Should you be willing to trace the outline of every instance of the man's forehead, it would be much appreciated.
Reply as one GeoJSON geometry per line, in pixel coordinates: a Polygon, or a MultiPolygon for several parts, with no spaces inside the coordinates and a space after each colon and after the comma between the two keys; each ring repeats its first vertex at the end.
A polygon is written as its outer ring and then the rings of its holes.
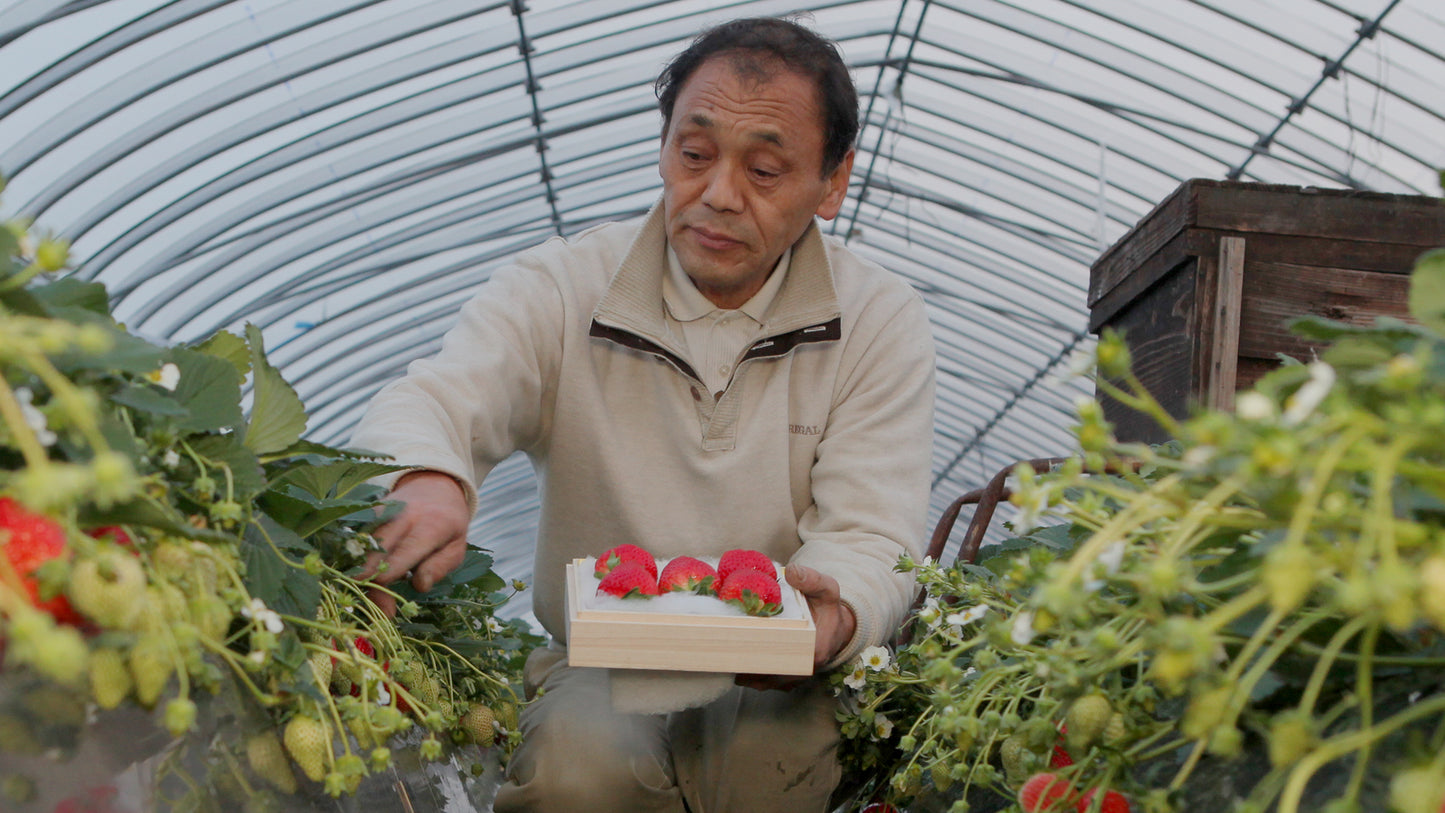
{"type": "MultiPolygon", "coordinates": [[[[685,126],[705,130],[715,129],[719,126],[718,122],[704,112],[691,112],[681,118],[681,123],[685,126]]],[[[754,129],[747,134],[751,140],[782,146],[783,138],[781,132],[773,129],[754,129]]]]}

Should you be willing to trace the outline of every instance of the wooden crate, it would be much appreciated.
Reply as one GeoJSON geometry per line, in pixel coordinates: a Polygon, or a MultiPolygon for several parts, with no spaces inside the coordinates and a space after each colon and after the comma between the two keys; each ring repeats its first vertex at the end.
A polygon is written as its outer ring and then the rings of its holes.
{"type": "Polygon", "coordinates": [[[566,588],[569,664],[575,666],[771,675],[812,675],[816,630],[804,597],[784,581],[780,585],[793,594],[786,600],[784,613],[769,617],[687,614],[588,608],[582,597],[595,594],[597,584],[589,560],[579,559],[567,565],[566,588]]]}
{"type": "MultiPolygon", "coordinates": [[[[1317,348],[1288,332],[1289,321],[1308,314],[1359,324],[1371,324],[1379,314],[1407,318],[1408,275],[1420,253],[1445,244],[1445,203],[1438,198],[1207,180],[1187,180],[1092,265],[1088,300],[1092,333],[1111,327],[1124,330],[1140,379],[1173,416],[1184,417],[1194,405],[1230,409],[1235,391],[1246,389],[1279,363],[1280,353],[1306,361],[1317,348]]],[[[1122,440],[1156,442],[1167,439],[1155,421],[1104,398],[1105,412],[1122,440]]]]}

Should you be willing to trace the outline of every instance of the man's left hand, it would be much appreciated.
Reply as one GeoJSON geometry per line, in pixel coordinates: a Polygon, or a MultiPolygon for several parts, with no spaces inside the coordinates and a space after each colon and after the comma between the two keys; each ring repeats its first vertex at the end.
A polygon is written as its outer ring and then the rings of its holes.
{"type": "MultiPolygon", "coordinates": [[[[817,633],[815,642],[814,665],[815,672],[830,663],[852,638],[856,628],[856,620],[851,609],[841,601],[838,581],[814,569],[799,565],[788,565],[785,569],[785,580],[805,597],[812,615],[817,633]]],[[[807,678],[786,676],[756,675],[738,675],[736,684],[759,690],[772,689],[790,689],[802,683],[807,678]]]]}

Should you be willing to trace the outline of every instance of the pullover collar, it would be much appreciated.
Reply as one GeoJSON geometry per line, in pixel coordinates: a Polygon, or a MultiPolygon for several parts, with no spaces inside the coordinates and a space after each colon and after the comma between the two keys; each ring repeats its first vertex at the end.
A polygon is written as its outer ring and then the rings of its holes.
{"type": "MultiPolygon", "coordinates": [[[[660,198],[648,213],[593,314],[595,336],[598,324],[632,333],[663,349],[677,362],[682,351],[666,324],[662,287],[668,267],[667,246],[662,202],[660,198]]],[[[818,225],[815,219],[791,249],[791,261],[774,297],[762,315],[762,338],[753,348],[759,350],[768,338],[816,327],[839,319],[840,312],[831,269],[818,225]]],[[[817,332],[816,338],[838,338],[836,326],[831,330],[817,332]]],[[[786,342],[788,348],[798,342],[786,342]]]]}

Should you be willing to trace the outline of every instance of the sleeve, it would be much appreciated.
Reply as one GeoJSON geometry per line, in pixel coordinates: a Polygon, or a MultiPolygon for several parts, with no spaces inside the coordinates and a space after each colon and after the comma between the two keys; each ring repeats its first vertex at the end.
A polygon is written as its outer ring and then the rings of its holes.
{"type": "Polygon", "coordinates": [[[934,419],[935,349],[931,328],[921,298],[911,291],[905,304],[887,315],[864,313],[849,338],[830,415],[812,467],[813,504],[798,522],[801,547],[792,560],[838,579],[843,601],[853,610],[857,624],[854,636],[829,667],[847,663],[866,647],[888,641],[902,622],[915,597],[914,576],[893,571],[901,553],[921,558],[925,549],[934,419]]]}
{"type": "MultiPolygon", "coordinates": [[[[456,324],[445,333],[440,351],[433,357],[410,363],[404,377],[385,386],[370,402],[351,439],[352,446],[391,455],[399,464],[446,473],[459,481],[474,514],[477,507],[477,487],[495,466],[515,451],[527,449],[545,436],[550,404],[554,399],[567,311],[555,278],[528,254],[513,264],[500,268],[462,308],[456,324]]],[[[401,475],[394,474],[376,481],[389,489],[401,475]]]]}

